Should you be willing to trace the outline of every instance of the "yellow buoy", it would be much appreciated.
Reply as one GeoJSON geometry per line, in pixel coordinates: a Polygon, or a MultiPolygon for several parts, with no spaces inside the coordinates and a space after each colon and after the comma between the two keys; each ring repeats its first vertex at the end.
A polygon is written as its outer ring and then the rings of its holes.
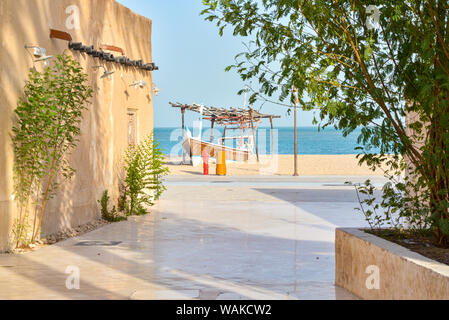
{"type": "Polygon", "coordinates": [[[226,160],[226,152],[224,151],[219,151],[218,153],[216,170],[216,174],[221,176],[225,176],[227,175],[226,160]]]}

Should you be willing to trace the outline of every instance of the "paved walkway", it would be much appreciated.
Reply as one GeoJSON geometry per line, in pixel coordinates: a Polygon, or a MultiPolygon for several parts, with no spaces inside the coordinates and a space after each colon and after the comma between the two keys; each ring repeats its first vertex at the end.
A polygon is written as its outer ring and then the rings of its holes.
{"type": "MultiPolygon", "coordinates": [[[[343,185],[343,177],[310,177],[297,180],[277,177],[237,178],[169,177],[167,191],[153,214],[110,225],[85,235],[25,255],[0,255],[0,299],[353,299],[350,294],[334,286],[334,229],[339,226],[352,227],[366,224],[353,208],[357,205],[354,189],[343,185]],[[69,290],[66,286],[68,267],[80,268],[80,289],[69,290]]],[[[353,182],[361,182],[365,178],[357,177],[353,182]]]]}

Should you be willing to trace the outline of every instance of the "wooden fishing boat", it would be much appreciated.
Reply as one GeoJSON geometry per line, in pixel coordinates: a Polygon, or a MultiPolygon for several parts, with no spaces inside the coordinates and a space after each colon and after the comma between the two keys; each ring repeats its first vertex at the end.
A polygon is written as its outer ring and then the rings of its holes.
{"type": "Polygon", "coordinates": [[[184,140],[183,147],[189,154],[191,158],[196,157],[201,157],[206,149],[210,157],[216,158],[220,151],[224,151],[226,154],[226,159],[229,160],[241,162],[244,161],[248,161],[250,156],[250,150],[243,150],[229,147],[204,141],[190,137],[184,140]]]}
{"type": "Polygon", "coordinates": [[[198,164],[198,160],[194,161],[195,158],[200,158],[206,149],[210,157],[217,158],[220,151],[225,151],[227,161],[248,161],[252,155],[256,156],[259,161],[259,152],[257,144],[257,132],[259,125],[263,119],[269,119],[271,124],[272,143],[273,141],[273,119],[280,118],[280,116],[263,114],[249,107],[241,109],[232,108],[228,109],[213,107],[208,107],[197,104],[192,105],[176,103],[169,103],[172,107],[181,109],[182,118],[183,144],[183,162],[186,163],[198,164]],[[200,128],[198,137],[192,137],[190,131],[186,130],[184,117],[186,109],[200,114],[200,128]],[[211,122],[211,134],[210,141],[205,141],[201,139],[202,135],[202,120],[207,120],[211,122]],[[220,125],[224,127],[224,132],[223,137],[218,138],[216,143],[214,143],[214,125],[220,125]],[[230,131],[239,131],[241,135],[233,136],[225,136],[230,131]],[[235,147],[230,147],[225,145],[226,140],[234,140],[235,147]]]}

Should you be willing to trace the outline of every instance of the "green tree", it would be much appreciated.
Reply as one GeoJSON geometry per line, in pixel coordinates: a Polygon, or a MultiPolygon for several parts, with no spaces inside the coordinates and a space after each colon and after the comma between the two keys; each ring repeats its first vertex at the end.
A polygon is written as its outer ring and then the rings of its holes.
{"type": "MultiPolygon", "coordinates": [[[[34,242],[39,234],[42,221],[48,201],[56,192],[61,178],[68,179],[72,177],[75,171],[68,162],[68,157],[77,144],[80,133],[80,126],[83,111],[86,107],[92,94],[91,88],[86,84],[87,77],[78,62],[68,55],[64,54],[56,56],[56,61],[52,67],[48,67],[42,73],[32,68],[24,90],[24,96],[19,102],[15,112],[17,120],[13,128],[13,142],[15,154],[15,183],[16,195],[20,208],[19,226],[25,226],[30,202],[38,206],[34,220],[31,242],[34,242]]],[[[23,238],[22,231],[17,239],[23,238]]]]}
{"type": "Polygon", "coordinates": [[[277,95],[281,102],[290,99],[290,105],[294,100],[291,88],[297,87],[300,102],[304,109],[319,109],[317,117],[321,127],[334,126],[347,135],[362,126],[359,143],[363,145],[361,160],[374,167],[386,165],[390,168],[386,173],[393,181],[385,187],[383,206],[392,212],[400,215],[411,227],[431,229],[440,245],[449,245],[449,129],[449,5],[447,1],[427,0],[390,0],[372,1],[369,7],[365,2],[354,0],[333,1],[323,0],[204,0],[205,9],[202,13],[208,20],[216,22],[221,35],[227,26],[232,28],[235,36],[252,37],[247,50],[236,57],[237,63],[227,69],[235,68],[244,80],[258,79],[261,89],[252,95],[251,102],[277,95]],[[409,174],[403,181],[395,179],[405,168],[409,174]],[[380,148],[380,154],[372,154],[372,148],[380,148]],[[411,116],[406,126],[404,118],[411,116]],[[407,159],[407,169],[404,163],[403,158],[407,159]]]}

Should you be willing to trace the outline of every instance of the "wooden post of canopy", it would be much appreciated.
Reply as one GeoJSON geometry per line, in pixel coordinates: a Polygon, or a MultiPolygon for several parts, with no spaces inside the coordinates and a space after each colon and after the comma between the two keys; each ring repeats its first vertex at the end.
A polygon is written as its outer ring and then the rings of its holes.
{"type": "MultiPolygon", "coordinates": [[[[182,122],[182,132],[183,144],[185,140],[185,112],[186,108],[183,106],[182,108],[181,106],[182,122]]],[[[186,160],[184,147],[182,148],[183,164],[185,164],[186,160]]]]}
{"type": "Polygon", "coordinates": [[[251,140],[251,127],[250,123],[246,122],[245,123],[245,129],[247,129],[248,133],[248,143],[247,141],[248,148],[249,150],[249,144],[251,140]]]}
{"type": "Polygon", "coordinates": [[[244,127],[243,118],[241,118],[241,137],[240,148],[243,148],[244,146],[244,127]]]}
{"type": "Polygon", "coordinates": [[[211,121],[211,132],[210,143],[214,142],[213,141],[213,134],[215,122],[215,117],[214,115],[211,121]]]}
{"type": "Polygon", "coordinates": [[[224,126],[224,131],[223,136],[222,145],[225,146],[225,141],[226,135],[227,125],[224,126]]]}

